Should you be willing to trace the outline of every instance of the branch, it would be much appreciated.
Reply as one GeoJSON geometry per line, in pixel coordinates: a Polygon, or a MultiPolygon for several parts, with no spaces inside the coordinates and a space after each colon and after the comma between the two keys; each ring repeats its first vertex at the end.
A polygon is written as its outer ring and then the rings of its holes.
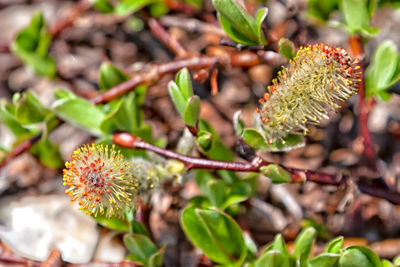
{"type": "Polygon", "coordinates": [[[160,23],[156,19],[152,18],[147,22],[150,28],[150,29],[154,36],[155,36],[174,53],[179,57],[186,57],[190,54],[176,39],[171,37],[169,34],[160,23]]]}
{"type": "MultiPolygon", "coordinates": [[[[155,146],[140,139],[127,132],[119,132],[113,134],[113,143],[122,147],[134,149],[139,149],[153,152],[167,158],[178,160],[184,164],[187,169],[201,169],[224,170],[243,172],[260,172],[260,168],[273,163],[268,162],[257,156],[252,159],[249,163],[223,161],[206,159],[184,155],[162,148],[155,146]]],[[[321,185],[330,185],[339,186],[351,181],[351,177],[343,175],[331,175],[319,172],[285,167],[281,166],[284,169],[291,174],[291,179],[293,183],[299,183],[309,181],[311,181],[321,185]]],[[[400,205],[400,194],[399,194],[388,189],[385,184],[380,183],[372,184],[368,181],[361,180],[353,182],[357,185],[359,190],[363,193],[386,200],[396,205],[400,205]]]]}

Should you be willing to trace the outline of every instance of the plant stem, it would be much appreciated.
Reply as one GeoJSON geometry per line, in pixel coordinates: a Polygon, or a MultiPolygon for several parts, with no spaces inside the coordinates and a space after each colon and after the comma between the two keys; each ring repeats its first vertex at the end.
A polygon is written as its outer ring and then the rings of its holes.
{"type": "MultiPolygon", "coordinates": [[[[201,169],[224,170],[243,172],[260,172],[260,168],[267,165],[272,164],[257,156],[252,159],[250,163],[235,162],[231,162],[216,160],[205,159],[196,157],[188,156],[155,146],[140,139],[127,132],[118,132],[113,134],[113,143],[123,147],[135,149],[140,149],[153,152],[167,158],[178,160],[184,164],[187,169],[201,169]]],[[[343,175],[331,175],[319,172],[285,167],[281,166],[284,169],[291,174],[291,182],[296,183],[310,181],[323,185],[330,185],[339,186],[350,181],[353,178],[343,175]]],[[[385,184],[371,184],[370,181],[359,180],[354,182],[362,193],[363,193],[383,199],[400,206],[400,194],[392,191],[385,186],[385,184]]]]}
{"type": "Polygon", "coordinates": [[[360,36],[351,36],[349,40],[350,45],[354,55],[360,60],[359,63],[361,75],[358,91],[359,98],[358,109],[358,116],[360,136],[362,137],[362,141],[364,146],[364,153],[369,165],[372,170],[377,171],[377,162],[376,155],[374,149],[374,144],[372,140],[370,132],[368,128],[368,119],[370,111],[374,103],[373,100],[367,100],[365,93],[365,68],[362,62],[362,58],[364,55],[363,50],[362,41],[360,36]]]}

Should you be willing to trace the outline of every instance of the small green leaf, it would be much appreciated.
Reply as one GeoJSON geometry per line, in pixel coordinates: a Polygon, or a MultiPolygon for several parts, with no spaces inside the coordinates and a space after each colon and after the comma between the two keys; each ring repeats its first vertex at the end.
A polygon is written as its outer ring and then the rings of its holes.
{"type": "Polygon", "coordinates": [[[341,0],[340,4],[340,8],[344,16],[347,28],[350,34],[354,34],[362,32],[362,30],[369,31],[367,27],[369,27],[371,17],[370,13],[371,9],[368,4],[368,0],[341,0]]]}
{"type": "Polygon", "coordinates": [[[131,223],[131,232],[135,234],[139,234],[141,235],[148,236],[149,238],[149,234],[145,226],[141,223],[135,220],[132,220],[131,223]]]}
{"type": "Polygon", "coordinates": [[[47,166],[51,168],[58,168],[62,166],[63,165],[63,161],[60,154],[58,147],[58,146],[53,145],[48,138],[43,138],[33,146],[31,150],[33,154],[37,155],[42,163],[47,166]]]}
{"type": "Polygon", "coordinates": [[[296,260],[298,260],[302,261],[308,259],[309,256],[311,252],[316,236],[317,233],[314,228],[310,227],[303,229],[297,237],[295,241],[295,245],[294,252],[293,254],[296,260]]]}
{"type": "Polygon", "coordinates": [[[75,97],[68,97],[66,98],[61,98],[57,100],[53,103],[53,109],[57,116],[70,123],[86,129],[96,136],[101,136],[100,126],[105,114],[97,107],[83,98],[75,97]]]}
{"type": "Polygon", "coordinates": [[[400,267],[400,255],[396,256],[393,260],[393,263],[395,267],[400,267]]]}
{"type": "Polygon", "coordinates": [[[138,234],[134,234],[128,233],[130,234],[125,234],[123,240],[124,244],[127,248],[131,254],[127,254],[127,258],[131,260],[142,264],[148,267],[151,258],[153,254],[157,252],[157,248],[151,240],[146,236],[138,234]]]}
{"type": "Polygon", "coordinates": [[[221,208],[221,207],[224,202],[226,195],[226,183],[222,180],[209,180],[207,184],[207,192],[203,192],[208,196],[212,205],[216,207],[221,208]]]}
{"type": "Polygon", "coordinates": [[[396,82],[400,80],[400,56],[398,52],[397,53],[397,48],[393,41],[389,40],[386,40],[379,45],[375,50],[374,55],[370,64],[366,71],[366,92],[367,96],[377,96],[383,100],[388,100],[390,97],[389,93],[385,91],[395,84],[396,82]]]}
{"type": "Polygon", "coordinates": [[[277,234],[274,239],[271,249],[275,251],[277,251],[283,254],[284,256],[289,257],[290,255],[288,250],[286,246],[285,240],[284,240],[282,235],[281,234],[277,234]]]}
{"type": "Polygon", "coordinates": [[[260,170],[261,173],[271,179],[271,181],[275,184],[283,183],[287,183],[291,181],[291,176],[289,172],[288,172],[279,165],[275,164],[269,164],[269,165],[261,167],[260,170]]]}
{"type": "Polygon", "coordinates": [[[323,253],[307,261],[307,267],[334,267],[335,265],[338,261],[341,255],[340,254],[328,253],[323,253]]]}
{"type": "Polygon", "coordinates": [[[258,32],[258,40],[260,44],[265,45],[268,43],[265,36],[265,32],[267,31],[266,26],[266,19],[268,12],[268,8],[262,8],[258,10],[256,16],[256,21],[258,32]]]}
{"type": "Polygon", "coordinates": [[[102,90],[106,90],[111,88],[129,79],[129,76],[113,65],[109,63],[104,63],[101,65],[100,72],[99,85],[102,90]]]}
{"type": "Polygon", "coordinates": [[[393,265],[390,261],[386,260],[382,260],[381,263],[381,267],[393,267],[393,265]]]}
{"type": "Polygon", "coordinates": [[[254,266],[257,267],[267,267],[265,266],[272,267],[288,267],[290,266],[289,262],[289,257],[285,255],[278,251],[272,250],[271,250],[266,253],[265,253],[256,261],[254,266]]]}
{"type": "Polygon", "coordinates": [[[344,238],[341,236],[339,236],[329,242],[325,250],[325,252],[330,253],[340,253],[340,252],[343,247],[344,242],[344,238]]]}
{"type": "Polygon", "coordinates": [[[106,14],[112,13],[114,12],[114,8],[112,4],[107,0],[93,0],[92,2],[94,7],[100,12],[106,14]]]}
{"type": "Polygon", "coordinates": [[[28,91],[22,95],[19,99],[16,105],[16,119],[22,124],[29,124],[41,122],[45,120],[46,116],[50,115],[51,111],[43,106],[31,92],[28,91]]]}
{"type": "Polygon", "coordinates": [[[218,12],[221,25],[224,30],[233,41],[244,44],[249,45],[254,45],[259,44],[259,35],[258,30],[257,23],[236,1],[232,0],[213,0],[212,2],[214,6],[218,12]]]}
{"type": "Polygon", "coordinates": [[[249,145],[255,149],[261,149],[266,148],[266,144],[267,142],[263,135],[258,131],[256,129],[250,128],[245,128],[242,135],[243,140],[249,145]]]}
{"type": "Polygon", "coordinates": [[[327,0],[323,1],[317,0],[308,0],[308,13],[314,17],[315,17],[324,21],[327,21],[329,18],[331,13],[338,9],[338,4],[339,0],[327,0]]]}
{"type": "Polygon", "coordinates": [[[30,134],[32,132],[31,131],[20,124],[15,117],[15,106],[14,106],[10,104],[4,99],[0,99],[0,119],[3,124],[9,128],[12,133],[17,137],[25,136],[30,134]]]}
{"type": "Polygon", "coordinates": [[[51,41],[51,37],[46,27],[44,18],[42,14],[37,12],[33,16],[29,25],[18,33],[16,38],[11,46],[11,50],[29,66],[34,69],[37,74],[48,77],[53,78],[56,72],[55,60],[48,55],[48,49],[51,41]]]}
{"type": "Polygon", "coordinates": [[[380,267],[381,263],[379,257],[370,249],[366,247],[360,246],[351,246],[346,248],[339,260],[339,265],[342,267],[380,267]]]}
{"type": "Polygon", "coordinates": [[[116,231],[129,232],[129,223],[125,220],[115,217],[108,218],[103,214],[98,214],[95,216],[91,216],[95,219],[97,223],[109,229],[116,231]]]}
{"type": "Polygon", "coordinates": [[[163,264],[163,258],[165,250],[166,249],[162,248],[160,249],[152,255],[151,256],[149,260],[149,267],[161,267],[163,264]]]}
{"type": "Polygon", "coordinates": [[[208,151],[211,147],[213,137],[211,133],[206,131],[199,131],[196,138],[196,142],[204,151],[208,151]]]}
{"type": "Polygon", "coordinates": [[[184,210],[181,218],[181,222],[183,229],[187,236],[194,245],[198,247],[212,260],[220,264],[235,266],[241,266],[247,253],[247,250],[242,233],[240,228],[234,220],[226,214],[216,209],[206,209],[206,210],[189,207],[184,210]]]}
{"type": "Polygon", "coordinates": [[[295,47],[293,43],[289,39],[285,38],[281,38],[279,41],[278,45],[279,47],[279,53],[289,59],[293,59],[295,57],[296,53],[295,47]]]}
{"type": "Polygon", "coordinates": [[[193,97],[193,90],[189,72],[187,68],[184,68],[178,72],[175,78],[175,82],[178,87],[180,90],[185,100],[188,100],[192,95],[193,97]]]}
{"type": "Polygon", "coordinates": [[[168,84],[168,88],[169,94],[176,108],[181,116],[182,117],[184,116],[187,104],[187,102],[185,98],[177,85],[174,81],[170,81],[168,84]]]}
{"type": "Polygon", "coordinates": [[[186,125],[194,127],[196,126],[199,119],[200,109],[200,98],[196,95],[192,96],[191,96],[187,102],[186,110],[185,110],[184,114],[183,119],[186,125]]]}
{"type": "Polygon", "coordinates": [[[150,4],[158,2],[160,0],[120,0],[115,8],[115,13],[121,15],[125,15],[129,13],[133,13],[141,9],[146,6],[150,5],[150,4]]]}

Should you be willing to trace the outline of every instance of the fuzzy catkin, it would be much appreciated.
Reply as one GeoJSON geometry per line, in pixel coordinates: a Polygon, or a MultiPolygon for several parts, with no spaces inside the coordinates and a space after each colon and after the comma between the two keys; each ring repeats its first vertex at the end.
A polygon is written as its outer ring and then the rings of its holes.
{"type": "Polygon", "coordinates": [[[64,185],[69,187],[64,191],[73,198],[71,198],[71,204],[77,200],[81,210],[91,215],[104,214],[108,217],[116,216],[117,217],[122,217],[126,207],[130,207],[132,203],[132,197],[136,195],[139,185],[139,181],[132,171],[130,163],[124,159],[120,152],[107,146],[91,144],[93,145],[85,145],[74,152],[71,161],[66,162],[63,177],[64,185]]]}
{"type": "Polygon", "coordinates": [[[359,66],[357,66],[358,60],[350,57],[345,50],[339,47],[332,47],[322,44],[316,44],[300,48],[297,53],[294,59],[290,61],[289,66],[284,68],[278,73],[278,77],[272,81],[273,85],[268,86],[268,91],[260,101],[261,106],[257,111],[261,118],[263,130],[269,143],[280,141],[284,142],[284,137],[291,133],[300,133],[304,134],[308,133],[307,124],[319,124],[322,118],[328,119],[330,112],[335,111],[341,107],[338,102],[343,102],[357,91],[358,85],[360,78],[359,66]]]}

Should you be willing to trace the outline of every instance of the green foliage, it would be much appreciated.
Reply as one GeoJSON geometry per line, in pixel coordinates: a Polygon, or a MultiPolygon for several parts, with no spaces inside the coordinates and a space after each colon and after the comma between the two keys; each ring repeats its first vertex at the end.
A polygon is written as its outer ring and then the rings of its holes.
{"type": "Polygon", "coordinates": [[[56,73],[56,65],[54,59],[48,55],[48,49],[51,41],[51,37],[46,27],[44,18],[41,13],[35,13],[31,21],[30,25],[20,31],[11,46],[12,52],[24,61],[24,63],[30,66],[39,75],[53,78],[56,73]]]}
{"type": "Polygon", "coordinates": [[[109,63],[103,63],[100,69],[100,73],[99,86],[102,90],[107,90],[127,80],[128,80],[129,76],[113,65],[109,63]]]}
{"type": "Polygon", "coordinates": [[[123,241],[125,246],[126,246],[130,253],[127,256],[128,259],[143,265],[147,267],[155,267],[162,266],[162,262],[164,250],[163,248],[159,249],[156,246],[150,239],[150,238],[144,235],[128,233],[124,235],[123,241]]]}
{"type": "Polygon", "coordinates": [[[100,12],[106,14],[112,13],[114,12],[114,8],[112,4],[107,0],[95,0],[92,2],[94,7],[100,12]]]}
{"type": "Polygon", "coordinates": [[[394,42],[390,40],[386,40],[381,43],[376,49],[373,56],[372,60],[366,71],[365,77],[366,81],[365,85],[366,87],[366,92],[367,96],[372,97],[377,97],[382,100],[387,101],[390,99],[390,95],[388,91],[394,84],[400,80],[400,55],[394,42]]]}
{"type": "Polygon", "coordinates": [[[215,8],[218,12],[221,25],[223,29],[228,35],[232,40],[240,44],[251,45],[257,45],[259,44],[264,45],[268,44],[265,38],[263,27],[264,23],[268,10],[265,8],[260,9],[257,13],[255,18],[248,14],[244,9],[237,1],[233,0],[213,0],[212,2],[215,8]]]}
{"type": "Polygon", "coordinates": [[[247,254],[247,250],[242,233],[239,226],[237,224],[230,216],[216,209],[201,209],[190,207],[183,210],[181,221],[182,227],[190,241],[198,247],[212,260],[220,264],[232,266],[241,266],[247,254]]]}
{"type": "Polygon", "coordinates": [[[276,184],[283,183],[287,183],[291,181],[291,175],[283,168],[279,165],[275,164],[269,164],[269,165],[261,167],[259,172],[271,179],[272,182],[276,184]]]}
{"type": "Polygon", "coordinates": [[[186,125],[194,127],[197,125],[199,119],[200,109],[200,99],[198,96],[194,95],[190,78],[190,74],[188,70],[184,67],[176,76],[175,81],[171,81],[168,85],[168,90],[172,100],[176,108],[186,124],[186,125]]]}
{"type": "Polygon", "coordinates": [[[279,53],[289,59],[293,59],[295,57],[296,53],[295,47],[293,42],[286,38],[281,38],[279,41],[278,45],[279,47],[279,53]]]}
{"type": "Polygon", "coordinates": [[[345,22],[345,26],[348,32],[353,35],[356,34],[361,34],[366,37],[370,37],[377,34],[380,30],[377,28],[370,27],[370,21],[374,13],[376,6],[376,0],[340,0],[340,9],[344,16],[345,22]]]}
{"type": "Polygon", "coordinates": [[[338,4],[339,0],[327,0],[323,1],[317,0],[308,0],[308,14],[312,16],[323,21],[327,21],[329,18],[332,12],[336,11],[338,8],[338,4]]]}
{"type": "Polygon", "coordinates": [[[105,116],[104,112],[98,107],[86,100],[82,98],[76,96],[70,92],[67,91],[61,92],[58,89],[55,93],[57,100],[53,103],[52,107],[57,116],[70,123],[77,126],[85,129],[94,135],[101,136],[100,126],[105,116]]]}

